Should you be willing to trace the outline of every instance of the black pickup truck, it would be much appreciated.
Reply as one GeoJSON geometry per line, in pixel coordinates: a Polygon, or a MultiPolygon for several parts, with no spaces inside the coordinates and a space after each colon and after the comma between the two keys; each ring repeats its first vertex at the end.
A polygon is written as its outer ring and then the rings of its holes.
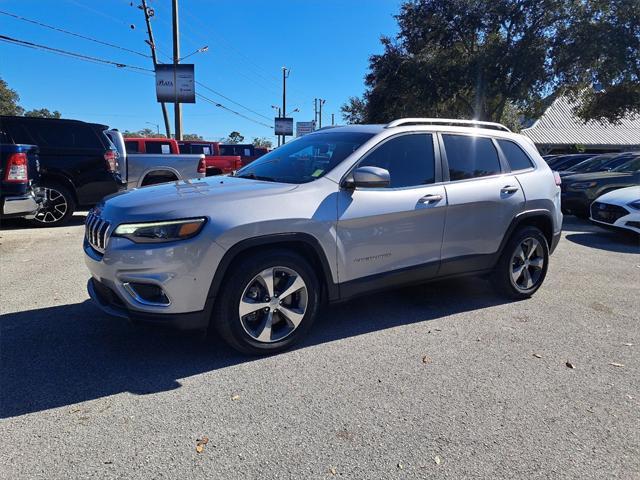
{"type": "Polygon", "coordinates": [[[13,116],[0,116],[0,129],[12,144],[29,144],[38,146],[41,178],[36,192],[43,200],[32,222],[39,226],[54,226],[66,223],[78,207],[88,208],[96,204],[104,197],[122,189],[126,186],[118,174],[117,163],[118,153],[103,132],[109,128],[105,125],[95,124],[75,120],[36,118],[13,116]]]}
{"type": "Polygon", "coordinates": [[[0,218],[22,217],[35,213],[41,200],[34,193],[33,183],[39,179],[38,151],[36,145],[6,144],[2,134],[0,132],[0,218]]]}

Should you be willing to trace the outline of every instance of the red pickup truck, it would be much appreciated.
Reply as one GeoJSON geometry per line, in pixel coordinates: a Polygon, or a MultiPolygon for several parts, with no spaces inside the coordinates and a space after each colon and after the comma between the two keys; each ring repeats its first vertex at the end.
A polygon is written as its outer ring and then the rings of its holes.
{"type": "Polygon", "coordinates": [[[243,166],[241,156],[237,155],[221,155],[219,143],[215,142],[194,140],[186,140],[178,142],[181,153],[201,154],[205,154],[206,170],[206,175],[208,176],[226,173],[230,173],[235,170],[239,169],[243,166]]]}

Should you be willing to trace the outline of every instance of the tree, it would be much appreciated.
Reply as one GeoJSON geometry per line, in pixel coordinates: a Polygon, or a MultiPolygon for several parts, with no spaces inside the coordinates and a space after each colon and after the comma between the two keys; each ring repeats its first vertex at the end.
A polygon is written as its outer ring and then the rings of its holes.
{"type": "Polygon", "coordinates": [[[351,96],[345,105],[341,105],[341,112],[344,120],[349,124],[357,124],[364,123],[365,119],[366,111],[366,105],[365,100],[359,97],[351,96]]]}
{"type": "Polygon", "coordinates": [[[186,140],[203,140],[205,139],[201,136],[197,134],[193,133],[186,133],[188,134],[183,134],[183,139],[186,140]]]}
{"type": "Polygon", "coordinates": [[[52,112],[45,108],[35,109],[24,112],[24,116],[28,117],[51,118],[61,118],[61,114],[59,111],[55,110],[52,112]]]}
{"type": "Polygon", "coordinates": [[[368,123],[386,122],[394,118],[417,116],[448,117],[500,121],[506,114],[510,119],[539,114],[551,95],[571,94],[580,100],[577,112],[585,118],[617,118],[631,111],[640,111],[640,2],[632,0],[409,0],[403,4],[397,17],[399,32],[395,39],[382,37],[384,53],[370,57],[369,73],[365,77],[366,91],[360,102],[352,97],[342,108],[344,119],[362,119],[368,123]],[[599,92],[590,89],[594,80],[605,87],[599,92]]]}
{"type": "Polygon", "coordinates": [[[6,82],[0,77],[0,115],[11,115],[15,116],[24,114],[24,110],[18,103],[20,99],[19,94],[14,90],[10,88],[6,82]]]}
{"type": "Polygon", "coordinates": [[[256,147],[260,147],[270,149],[273,147],[273,142],[270,140],[264,137],[255,137],[252,143],[256,147]]]}
{"type": "Polygon", "coordinates": [[[241,143],[244,139],[245,137],[240,134],[240,133],[236,131],[232,131],[227,138],[222,140],[224,143],[233,144],[237,144],[241,143]]]}

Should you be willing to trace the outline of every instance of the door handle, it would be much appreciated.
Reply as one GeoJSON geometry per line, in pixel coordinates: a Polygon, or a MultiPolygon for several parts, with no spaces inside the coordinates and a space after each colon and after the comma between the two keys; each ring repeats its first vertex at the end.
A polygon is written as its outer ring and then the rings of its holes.
{"type": "Polygon", "coordinates": [[[519,189],[519,188],[515,186],[507,185],[501,189],[501,193],[506,194],[512,194],[518,191],[519,189]]]}
{"type": "Polygon", "coordinates": [[[440,201],[443,197],[439,194],[429,194],[422,197],[418,200],[418,203],[424,204],[425,203],[431,203],[440,201]]]}

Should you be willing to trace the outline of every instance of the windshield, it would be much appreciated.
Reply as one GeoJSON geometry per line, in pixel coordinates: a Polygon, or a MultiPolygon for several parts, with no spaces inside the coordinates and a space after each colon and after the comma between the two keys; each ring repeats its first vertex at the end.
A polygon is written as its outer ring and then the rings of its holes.
{"type": "Polygon", "coordinates": [[[616,172],[635,172],[640,170],[640,155],[630,160],[617,167],[612,169],[611,171],[616,172]]]}
{"type": "Polygon", "coordinates": [[[286,144],[261,157],[238,171],[235,176],[239,177],[296,184],[307,183],[323,176],[335,167],[364,143],[374,135],[370,133],[326,131],[307,135],[286,144]]]}

